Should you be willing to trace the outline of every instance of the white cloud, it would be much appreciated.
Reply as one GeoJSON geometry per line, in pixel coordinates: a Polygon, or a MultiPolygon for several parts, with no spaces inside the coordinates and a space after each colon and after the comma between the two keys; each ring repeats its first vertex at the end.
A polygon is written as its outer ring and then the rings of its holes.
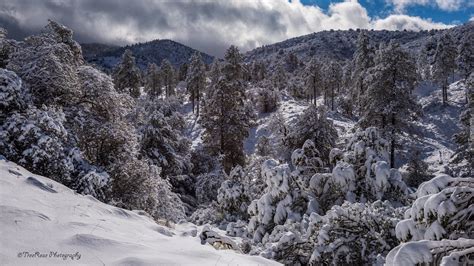
{"type": "Polygon", "coordinates": [[[383,29],[390,30],[401,30],[405,29],[407,30],[416,31],[428,29],[444,29],[448,27],[448,25],[441,23],[437,23],[417,17],[413,17],[405,15],[391,15],[386,18],[373,21],[373,28],[379,30],[383,29]]]}
{"type": "MultiPolygon", "coordinates": [[[[46,0],[42,1],[18,0],[5,3],[0,2],[0,24],[15,25],[11,28],[21,29],[26,33],[39,30],[46,22],[47,18],[53,18],[73,28],[80,41],[87,42],[94,41],[121,44],[167,38],[181,42],[208,53],[220,56],[230,44],[235,44],[245,51],[259,46],[318,31],[332,29],[367,28],[397,30],[417,30],[449,27],[450,26],[417,17],[402,15],[391,15],[382,19],[369,17],[366,9],[356,0],[330,4],[327,13],[316,6],[305,6],[298,0],[238,0],[216,1],[207,0],[195,1],[182,0],[178,1],[126,0],[92,0],[70,1],[46,0]]],[[[411,2],[416,0],[389,0],[411,2]]]]}
{"type": "Polygon", "coordinates": [[[395,11],[400,12],[398,13],[404,12],[404,11],[406,7],[419,5],[423,6],[427,6],[429,5],[437,7],[442,10],[449,11],[455,11],[460,9],[463,5],[465,1],[466,0],[386,0],[387,3],[392,5],[395,7],[395,11]]]}

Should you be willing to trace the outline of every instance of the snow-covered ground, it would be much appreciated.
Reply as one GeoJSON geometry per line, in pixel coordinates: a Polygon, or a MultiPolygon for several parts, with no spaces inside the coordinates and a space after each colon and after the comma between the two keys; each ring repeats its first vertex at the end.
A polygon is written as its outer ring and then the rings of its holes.
{"type": "Polygon", "coordinates": [[[416,122],[417,128],[418,146],[421,150],[423,155],[423,160],[428,163],[429,168],[433,173],[443,169],[455,151],[457,146],[453,139],[454,135],[459,132],[459,117],[466,99],[465,88],[463,82],[457,81],[450,85],[448,91],[448,104],[443,106],[441,100],[441,90],[435,84],[424,84],[418,87],[415,93],[418,95],[418,101],[422,108],[423,114],[420,120],[416,122]]]}
{"type": "Polygon", "coordinates": [[[55,264],[96,265],[278,265],[278,263],[256,256],[249,256],[230,250],[217,250],[208,244],[201,245],[199,234],[202,228],[190,223],[177,224],[171,229],[156,223],[141,211],[129,211],[99,202],[92,197],[80,195],[62,185],[47,178],[33,174],[13,163],[0,159],[0,265],[51,265],[55,264]]]}

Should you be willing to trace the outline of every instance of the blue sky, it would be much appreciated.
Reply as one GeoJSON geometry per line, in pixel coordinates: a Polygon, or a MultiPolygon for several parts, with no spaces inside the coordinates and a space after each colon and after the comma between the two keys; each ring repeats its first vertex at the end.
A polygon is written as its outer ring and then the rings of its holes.
{"type": "MultiPolygon", "coordinates": [[[[406,1],[398,1],[401,2],[409,2],[414,3],[407,6],[402,10],[397,12],[411,16],[417,16],[426,19],[431,19],[436,22],[441,22],[447,24],[459,24],[467,22],[474,14],[474,0],[447,0],[447,2],[459,3],[459,7],[454,10],[444,10],[437,5],[434,0],[410,0],[406,1]],[[415,2],[430,2],[424,5],[420,4],[415,4],[415,2]]],[[[391,14],[397,13],[396,6],[390,3],[397,2],[396,0],[389,1],[383,0],[359,0],[358,2],[367,9],[367,11],[370,17],[385,17],[391,14]]],[[[301,0],[301,3],[308,5],[314,5],[326,10],[331,3],[343,2],[343,0],[338,1],[336,0],[301,0]]]]}

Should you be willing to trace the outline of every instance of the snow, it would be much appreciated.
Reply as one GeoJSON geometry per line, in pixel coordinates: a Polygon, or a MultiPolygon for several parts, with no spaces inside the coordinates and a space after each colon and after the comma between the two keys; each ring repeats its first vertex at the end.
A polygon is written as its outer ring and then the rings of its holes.
{"type": "Polygon", "coordinates": [[[430,83],[423,83],[416,89],[415,93],[418,97],[418,101],[421,106],[424,114],[420,120],[415,122],[417,131],[416,136],[405,136],[408,140],[416,138],[424,156],[423,160],[428,163],[430,171],[435,172],[442,172],[449,161],[449,159],[454,153],[457,146],[453,139],[454,134],[459,133],[459,116],[465,103],[465,85],[460,81],[456,81],[449,86],[448,91],[448,106],[443,106],[441,102],[441,90],[437,85],[430,83]]]}
{"type": "Polygon", "coordinates": [[[34,263],[36,265],[73,264],[90,265],[249,265],[278,265],[278,263],[256,256],[244,255],[232,250],[217,250],[208,244],[202,246],[196,232],[201,232],[203,228],[187,222],[177,224],[172,228],[157,224],[142,211],[130,211],[102,203],[90,196],[82,196],[60,184],[42,176],[35,175],[11,162],[0,159],[0,234],[3,238],[0,242],[0,265],[21,265],[34,263]],[[28,258],[27,255],[36,256],[35,252],[46,254],[46,258],[28,258]],[[50,252],[58,252],[58,257],[50,257],[50,252]],[[59,254],[71,254],[69,257],[59,254]]]}
{"type": "Polygon", "coordinates": [[[446,240],[436,241],[424,240],[405,243],[402,244],[393,249],[387,256],[385,265],[389,266],[404,265],[414,265],[420,263],[433,262],[433,253],[438,252],[442,254],[445,251],[450,250],[450,252],[442,258],[440,265],[462,265],[457,261],[453,261],[453,258],[459,261],[459,257],[468,254],[472,254],[474,246],[474,239],[467,239],[461,238],[456,240],[446,240]],[[465,249],[461,251],[454,251],[457,249],[465,249]]]}

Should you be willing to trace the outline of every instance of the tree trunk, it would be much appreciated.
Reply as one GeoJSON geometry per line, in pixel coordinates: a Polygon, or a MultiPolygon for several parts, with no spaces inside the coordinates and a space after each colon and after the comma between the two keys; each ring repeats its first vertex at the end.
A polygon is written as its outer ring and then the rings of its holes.
{"type": "Polygon", "coordinates": [[[391,168],[395,168],[395,148],[396,142],[395,137],[396,139],[395,132],[395,126],[396,122],[395,115],[396,114],[392,113],[391,121],[392,127],[391,137],[390,154],[390,166],[391,168]]]}

